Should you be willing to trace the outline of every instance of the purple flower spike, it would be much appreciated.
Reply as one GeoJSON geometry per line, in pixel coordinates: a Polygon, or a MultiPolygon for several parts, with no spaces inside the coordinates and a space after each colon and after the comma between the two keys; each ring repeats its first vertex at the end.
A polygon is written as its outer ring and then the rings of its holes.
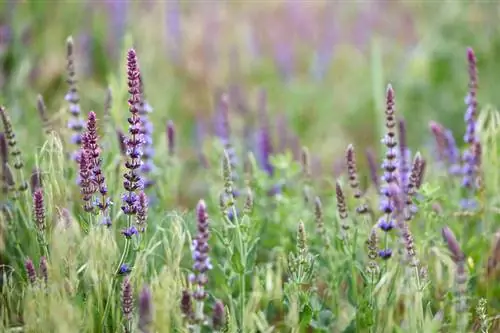
{"type": "Polygon", "coordinates": [[[152,323],[153,319],[153,310],[152,295],[149,286],[144,285],[140,293],[139,297],[138,306],[139,314],[138,327],[141,333],[147,333],[151,332],[150,327],[152,323]]]}
{"type": "Polygon", "coordinates": [[[45,215],[44,198],[42,190],[38,187],[33,194],[33,201],[34,219],[37,227],[40,232],[44,231],[46,227],[45,219],[45,215]]]}
{"type": "Polygon", "coordinates": [[[468,106],[465,114],[466,130],[464,137],[464,141],[469,145],[468,150],[463,153],[463,178],[462,185],[466,188],[472,190],[474,186],[478,163],[477,159],[475,158],[474,149],[475,144],[478,140],[476,132],[477,120],[477,87],[478,85],[476,59],[475,55],[472,49],[468,47],[467,52],[467,57],[469,69],[469,91],[465,99],[465,104],[468,106]]]}
{"type": "Polygon", "coordinates": [[[132,318],[133,306],[133,291],[132,286],[128,277],[127,277],[123,279],[122,290],[122,309],[123,317],[124,317],[126,321],[130,321],[132,318]]]}
{"type": "Polygon", "coordinates": [[[227,94],[221,94],[217,107],[216,113],[215,126],[216,135],[217,135],[223,145],[224,149],[228,155],[232,172],[233,190],[233,196],[237,197],[239,193],[238,189],[236,187],[236,183],[238,179],[237,168],[238,162],[235,149],[232,144],[231,139],[229,119],[229,98],[227,94]]]}
{"type": "Polygon", "coordinates": [[[208,253],[210,248],[208,244],[209,234],[207,209],[204,201],[200,200],[197,207],[197,225],[198,233],[192,244],[193,258],[194,262],[193,267],[194,275],[192,275],[190,279],[192,283],[196,285],[196,289],[193,294],[194,298],[199,301],[202,301],[206,298],[207,294],[204,290],[204,286],[208,283],[208,277],[206,274],[212,267],[208,253]]]}
{"type": "MultiPolygon", "coordinates": [[[[80,99],[77,87],[77,81],[75,72],[74,55],[74,44],[73,39],[70,35],[66,41],[67,49],[67,82],[69,86],[69,90],[64,99],[69,103],[69,113],[71,114],[71,118],[68,122],[68,126],[73,132],[72,139],[72,143],[79,146],[81,143],[81,132],[83,131],[85,124],[80,114],[81,112],[79,103],[80,99]]],[[[78,154],[77,152],[73,154],[74,158],[78,159],[78,154]]]]}
{"type": "Polygon", "coordinates": [[[27,258],[25,262],[25,268],[30,284],[35,284],[37,278],[35,266],[30,258],[27,258]]]}
{"type": "Polygon", "coordinates": [[[95,191],[95,187],[92,178],[92,167],[90,157],[88,153],[85,149],[81,149],[79,156],[79,184],[82,197],[84,204],[84,210],[87,212],[92,212],[94,207],[93,205],[92,198],[95,191]]]}
{"type": "Polygon", "coordinates": [[[174,156],[175,150],[175,127],[173,121],[169,120],[167,124],[167,140],[168,154],[170,157],[174,156]]]}
{"type": "Polygon", "coordinates": [[[130,116],[128,119],[129,125],[129,136],[126,140],[127,151],[126,152],[128,158],[125,165],[128,170],[124,175],[125,180],[123,181],[124,188],[127,192],[123,196],[123,203],[121,208],[126,215],[135,215],[137,212],[137,196],[136,191],[143,189],[143,183],[139,171],[142,164],[141,158],[143,154],[142,150],[143,138],[141,132],[142,125],[141,124],[140,111],[142,98],[141,93],[140,73],[136,53],[134,49],[130,49],[127,56],[128,76],[128,82],[130,98],[128,99],[130,116]]]}

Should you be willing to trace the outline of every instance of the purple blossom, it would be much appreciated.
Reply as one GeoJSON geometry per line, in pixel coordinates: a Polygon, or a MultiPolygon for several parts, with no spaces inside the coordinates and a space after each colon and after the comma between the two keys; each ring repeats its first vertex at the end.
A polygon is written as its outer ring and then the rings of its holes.
{"type": "Polygon", "coordinates": [[[180,8],[178,0],[174,0],[167,3],[166,16],[166,27],[169,39],[168,44],[168,49],[172,60],[175,64],[179,64],[181,60],[182,39],[181,28],[181,15],[180,8]]]}
{"type": "Polygon", "coordinates": [[[136,227],[134,226],[127,228],[123,230],[122,229],[122,233],[125,237],[129,239],[133,237],[131,236],[137,235],[139,233],[136,227]]]}
{"type": "Polygon", "coordinates": [[[128,172],[124,174],[125,181],[123,182],[124,188],[127,192],[122,196],[123,204],[121,208],[126,215],[135,215],[137,212],[137,196],[136,191],[143,189],[143,183],[139,171],[142,164],[141,158],[143,154],[142,149],[143,140],[141,132],[141,123],[140,112],[142,99],[141,92],[140,73],[136,53],[134,49],[129,49],[127,58],[128,73],[128,84],[130,97],[128,101],[129,105],[130,117],[128,118],[129,126],[129,136],[126,140],[127,151],[126,152],[128,158],[125,164],[128,172]]]}
{"type": "Polygon", "coordinates": [[[210,248],[208,244],[209,234],[208,218],[206,205],[204,201],[200,200],[197,206],[197,225],[198,233],[192,244],[192,256],[194,261],[193,268],[194,273],[190,277],[190,282],[196,285],[196,289],[193,295],[194,299],[201,301],[205,299],[207,295],[204,288],[208,281],[207,271],[213,268],[212,267],[209,256],[209,250],[210,248]]]}
{"type": "MultiPolygon", "coordinates": [[[[69,90],[65,96],[65,100],[69,103],[69,111],[71,115],[71,118],[68,122],[68,128],[73,131],[71,142],[79,147],[81,143],[81,133],[85,125],[83,120],[80,114],[81,112],[79,103],[80,99],[77,87],[77,81],[75,72],[74,55],[74,44],[72,36],[68,37],[66,44],[67,46],[67,82],[69,86],[69,90]]],[[[78,159],[78,152],[73,153],[73,158],[78,159]]]]}
{"type": "Polygon", "coordinates": [[[469,68],[469,91],[465,99],[465,104],[468,106],[464,117],[466,124],[466,132],[464,136],[464,141],[469,145],[469,149],[463,154],[463,159],[464,163],[463,170],[463,186],[467,188],[472,188],[474,184],[475,169],[477,164],[473,151],[475,142],[478,140],[476,133],[477,101],[477,75],[476,58],[473,51],[470,47],[467,51],[467,56],[469,68]]]}
{"type": "Polygon", "coordinates": [[[383,249],[379,251],[379,255],[382,259],[386,260],[390,258],[391,258],[392,254],[392,250],[390,249],[383,249]]]}
{"type": "Polygon", "coordinates": [[[25,260],[25,268],[27,275],[29,281],[31,285],[35,284],[37,278],[35,266],[30,258],[29,258],[25,260]]]}
{"type": "Polygon", "coordinates": [[[129,265],[125,263],[121,265],[119,269],[119,274],[122,275],[126,275],[130,273],[131,271],[131,269],[129,265]]]}

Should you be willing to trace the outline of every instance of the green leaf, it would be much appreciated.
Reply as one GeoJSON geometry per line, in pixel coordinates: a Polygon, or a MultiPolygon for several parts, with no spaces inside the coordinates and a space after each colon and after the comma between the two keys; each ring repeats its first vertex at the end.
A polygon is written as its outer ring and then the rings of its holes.
{"type": "Polygon", "coordinates": [[[300,326],[303,328],[307,327],[310,323],[312,319],[313,315],[313,313],[312,308],[308,305],[310,304],[305,304],[303,307],[302,311],[300,313],[300,326]]]}
{"type": "Polygon", "coordinates": [[[242,264],[242,258],[240,253],[239,250],[235,249],[231,257],[231,266],[234,272],[238,273],[236,274],[241,274],[244,272],[244,268],[242,264]]]}

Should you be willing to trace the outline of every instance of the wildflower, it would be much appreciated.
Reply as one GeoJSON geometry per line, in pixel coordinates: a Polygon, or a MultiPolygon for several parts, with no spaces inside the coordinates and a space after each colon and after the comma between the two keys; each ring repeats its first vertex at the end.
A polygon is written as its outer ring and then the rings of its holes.
{"type": "Polygon", "coordinates": [[[122,229],[122,233],[126,238],[130,239],[133,235],[137,235],[139,232],[136,227],[132,226],[123,230],[122,229]]]}
{"type": "Polygon", "coordinates": [[[447,244],[448,248],[450,251],[454,262],[464,261],[465,260],[465,256],[461,249],[461,248],[454,234],[450,228],[446,226],[442,229],[442,235],[447,244]]]}
{"type": "Polygon", "coordinates": [[[30,284],[34,285],[37,279],[35,267],[31,259],[29,258],[25,260],[25,268],[30,284]]]}
{"type": "MultiPolygon", "coordinates": [[[[11,120],[4,106],[0,106],[0,115],[4,128],[5,136],[6,136],[10,154],[14,160],[13,167],[14,165],[14,169],[19,170],[22,178],[22,169],[24,165],[24,162],[21,155],[21,152],[18,147],[15,133],[14,133],[11,120]]],[[[22,192],[28,189],[28,184],[24,179],[21,179],[21,183],[18,188],[18,192],[22,192]]]]}
{"type": "Polygon", "coordinates": [[[373,228],[370,233],[369,239],[367,240],[368,254],[369,261],[367,269],[369,273],[374,274],[378,273],[378,268],[379,268],[376,260],[379,254],[378,247],[378,239],[377,235],[376,230],[377,229],[373,228]]]}
{"type": "Polygon", "coordinates": [[[118,140],[119,146],[120,151],[121,155],[126,156],[127,154],[127,139],[125,135],[121,130],[117,130],[116,132],[118,140]]]}
{"type": "Polygon", "coordinates": [[[47,260],[45,256],[43,256],[40,258],[40,262],[39,266],[40,270],[40,274],[44,281],[45,285],[49,284],[48,283],[48,273],[47,260]]]}
{"type": "MultiPolygon", "coordinates": [[[[236,168],[238,163],[235,150],[231,142],[231,138],[229,120],[229,99],[227,94],[223,94],[220,98],[217,106],[216,115],[216,134],[221,142],[228,157],[230,166],[232,171],[231,176],[231,180],[233,184],[239,179],[236,172],[236,168]]],[[[233,185],[232,192],[233,197],[237,197],[239,193],[233,185]]]]}
{"type": "Polygon", "coordinates": [[[422,167],[422,159],[420,153],[417,153],[412,164],[408,185],[408,189],[406,199],[406,204],[407,210],[405,214],[405,218],[407,221],[412,219],[413,216],[416,212],[416,207],[413,203],[413,199],[416,195],[417,189],[417,183],[418,185],[420,171],[422,167]]]}
{"type": "MultiPolygon", "coordinates": [[[[71,115],[71,118],[68,122],[68,128],[73,131],[71,142],[79,147],[81,144],[81,133],[85,125],[83,120],[80,115],[81,112],[79,103],[80,99],[77,87],[77,81],[75,73],[74,56],[74,44],[72,36],[68,37],[66,42],[67,50],[67,82],[69,86],[69,90],[64,99],[69,103],[69,111],[71,115]]],[[[78,157],[76,152],[73,156],[77,161],[78,157]]]]}
{"type": "Polygon", "coordinates": [[[30,179],[30,185],[32,193],[37,189],[42,187],[42,183],[41,172],[38,168],[33,168],[32,173],[30,179]]]}
{"type": "Polygon", "coordinates": [[[391,258],[392,254],[392,250],[389,248],[387,249],[383,249],[378,252],[380,253],[378,253],[381,258],[385,260],[391,258]]]}
{"type": "Polygon", "coordinates": [[[204,201],[200,200],[197,206],[197,225],[198,233],[192,244],[193,258],[194,262],[193,267],[194,274],[190,278],[191,283],[193,283],[197,286],[192,296],[198,301],[203,301],[207,295],[203,288],[208,282],[208,277],[206,273],[212,268],[208,252],[210,248],[208,244],[209,235],[208,222],[208,217],[206,209],[206,205],[204,201]]]}
{"type": "Polygon", "coordinates": [[[414,240],[408,225],[404,219],[405,197],[401,188],[395,184],[391,184],[388,190],[390,193],[390,195],[394,202],[395,212],[395,217],[397,226],[400,232],[400,238],[403,245],[406,250],[406,259],[412,267],[417,267],[419,263],[416,257],[416,254],[414,240]]]}
{"type": "Polygon", "coordinates": [[[92,110],[88,116],[86,131],[82,136],[82,140],[83,146],[89,156],[89,159],[92,176],[92,181],[94,185],[93,191],[98,190],[102,199],[96,201],[97,208],[102,212],[104,217],[108,216],[107,208],[111,205],[111,200],[108,195],[108,191],[101,165],[102,165],[101,150],[98,144],[97,123],[96,115],[92,110]]]}
{"type": "Polygon", "coordinates": [[[271,163],[270,159],[272,152],[272,148],[271,137],[269,132],[269,128],[267,126],[263,126],[259,131],[257,135],[258,153],[260,167],[270,176],[273,176],[274,170],[273,166],[271,163]]]}
{"type": "Polygon", "coordinates": [[[129,136],[126,141],[128,159],[125,164],[128,171],[124,175],[125,180],[123,181],[124,188],[127,192],[122,197],[123,202],[122,211],[127,215],[135,215],[137,212],[137,195],[135,191],[142,189],[143,185],[141,177],[138,172],[142,164],[141,158],[142,154],[142,149],[141,120],[139,115],[141,99],[140,72],[138,66],[135,50],[129,49],[127,60],[128,70],[128,82],[130,97],[128,101],[129,105],[130,117],[128,118],[129,126],[129,136]]]}
{"type": "Polygon", "coordinates": [[[324,245],[327,250],[330,246],[330,243],[324,227],[324,214],[322,205],[321,201],[319,197],[316,197],[314,201],[314,212],[317,229],[318,234],[323,238],[324,245]]]}
{"type": "Polygon", "coordinates": [[[187,290],[183,290],[180,305],[181,311],[186,318],[188,319],[192,319],[194,315],[193,311],[193,307],[191,295],[189,291],[187,290]]]}
{"type": "Polygon", "coordinates": [[[370,177],[373,184],[378,191],[380,188],[380,184],[379,179],[377,173],[377,168],[376,163],[375,156],[372,150],[368,149],[366,152],[366,157],[368,162],[370,173],[370,177]]]}
{"type": "MultiPolygon", "coordinates": [[[[347,171],[349,179],[349,184],[351,188],[354,192],[354,198],[358,200],[362,199],[362,193],[360,189],[360,184],[359,184],[357,168],[356,163],[356,158],[354,148],[351,143],[346,150],[346,159],[347,171]]],[[[364,214],[368,212],[368,207],[365,203],[361,203],[356,209],[358,214],[364,214]]]]}
{"type": "Polygon", "coordinates": [[[138,201],[138,208],[136,218],[136,222],[138,226],[139,230],[139,232],[144,233],[146,227],[148,211],[148,200],[147,196],[144,191],[139,192],[138,201]]]}
{"type": "MultiPolygon", "coordinates": [[[[339,182],[337,180],[336,185],[336,190],[337,206],[337,210],[339,214],[340,219],[343,221],[347,219],[348,215],[345,200],[344,194],[341,186],[339,182]]],[[[349,225],[348,225],[343,222],[342,227],[345,230],[349,229],[349,225]]]]}
{"type": "Polygon", "coordinates": [[[357,200],[358,199],[362,196],[362,194],[359,188],[359,183],[357,170],[356,163],[354,148],[352,144],[350,144],[347,149],[346,152],[346,161],[349,180],[349,184],[352,189],[354,192],[354,196],[357,200]]]}
{"type": "Polygon", "coordinates": [[[43,127],[46,134],[50,133],[51,129],[50,128],[49,118],[48,118],[46,106],[44,102],[43,96],[40,93],[37,97],[37,109],[41,118],[43,127]]]}
{"type": "Polygon", "coordinates": [[[123,281],[122,288],[122,311],[125,321],[129,321],[132,319],[133,305],[133,293],[132,286],[128,277],[125,277],[123,281]]]}
{"type": "MultiPolygon", "coordinates": [[[[479,163],[478,156],[475,152],[475,145],[478,140],[476,132],[477,120],[477,90],[478,82],[477,75],[476,58],[472,48],[467,48],[467,56],[469,68],[469,91],[465,99],[465,103],[467,106],[467,110],[465,116],[466,128],[466,132],[464,136],[464,140],[469,146],[467,150],[463,153],[463,178],[462,183],[463,187],[469,190],[469,195],[472,196],[473,190],[475,183],[476,177],[479,167],[479,163]]],[[[463,208],[468,209],[472,208],[476,205],[474,199],[469,197],[470,198],[464,200],[462,204],[463,208]]]]}
{"type": "Polygon", "coordinates": [[[214,305],[212,319],[212,323],[213,329],[218,330],[222,328],[224,326],[225,322],[225,311],[224,304],[219,300],[217,300],[214,305]]]}
{"type": "Polygon", "coordinates": [[[88,153],[85,149],[82,149],[79,155],[79,182],[82,198],[84,202],[84,210],[87,212],[92,212],[94,207],[93,208],[92,197],[95,191],[94,185],[92,181],[92,173],[90,157],[88,153]]]}
{"type": "Polygon", "coordinates": [[[252,190],[248,187],[247,190],[244,207],[243,211],[245,215],[249,215],[251,214],[253,209],[254,201],[252,190]]]}
{"type": "Polygon", "coordinates": [[[226,208],[228,212],[234,210],[234,203],[233,176],[232,178],[233,172],[230,157],[227,151],[224,151],[222,170],[224,182],[224,187],[225,197],[224,199],[226,203],[226,208]]]}
{"type": "Polygon", "coordinates": [[[466,296],[467,288],[467,276],[465,268],[465,255],[462,251],[460,246],[454,234],[451,229],[446,225],[442,230],[442,235],[447,244],[448,248],[451,253],[451,257],[456,264],[455,277],[455,285],[456,303],[455,308],[457,313],[462,315],[459,324],[464,328],[467,324],[467,316],[465,313],[467,310],[466,296]]]}
{"type": "MultiPolygon", "coordinates": [[[[390,231],[394,227],[395,223],[393,218],[394,204],[394,199],[390,189],[391,184],[396,182],[397,157],[396,150],[397,143],[395,129],[396,124],[395,113],[395,100],[394,91],[391,85],[388,85],[386,95],[386,124],[386,133],[382,141],[386,147],[386,151],[385,158],[382,164],[382,168],[384,171],[382,178],[386,185],[381,186],[381,192],[383,196],[380,206],[380,210],[384,213],[384,216],[380,218],[378,224],[381,229],[386,232],[390,231]]],[[[390,257],[388,253],[387,243],[384,254],[386,258],[390,257]]]]}
{"type": "Polygon", "coordinates": [[[138,327],[141,333],[147,333],[151,332],[150,328],[153,318],[153,310],[152,297],[150,288],[146,285],[144,285],[139,295],[138,309],[139,315],[138,327]]]}
{"type": "Polygon", "coordinates": [[[406,136],[406,125],[404,120],[400,119],[398,123],[399,141],[399,174],[400,178],[399,181],[399,185],[402,190],[401,194],[406,197],[408,190],[408,184],[410,172],[408,157],[409,153],[406,136]]]}
{"type": "Polygon", "coordinates": [[[174,156],[175,152],[175,127],[173,121],[169,120],[167,124],[167,140],[168,154],[170,157],[174,156]]]}
{"type": "Polygon", "coordinates": [[[33,194],[33,200],[34,214],[36,226],[37,226],[39,231],[42,232],[44,231],[46,227],[45,222],[45,211],[43,193],[42,191],[39,187],[33,194]]]}
{"type": "Polygon", "coordinates": [[[301,220],[298,225],[297,242],[297,248],[299,252],[299,256],[304,257],[306,254],[308,249],[307,248],[307,237],[304,224],[301,220]]]}
{"type": "Polygon", "coordinates": [[[130,273],[131,271],[131,269],[129,265],[124,263],[124,264],[121,265],[119,269],[119,274],[122,275],[126,275],[130,273]]]}

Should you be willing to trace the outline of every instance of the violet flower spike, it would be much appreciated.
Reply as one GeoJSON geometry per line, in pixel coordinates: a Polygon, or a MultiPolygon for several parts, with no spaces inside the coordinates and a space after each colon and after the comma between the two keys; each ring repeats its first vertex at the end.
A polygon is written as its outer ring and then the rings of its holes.
{"type": "Polygon", "coordinates": [[[141,333],[150,333],[151,329],[150,327],[152,323],[153,319],[153,311],[152,296],[151,291],[148,285],[144,285],[139,295],[138,307],[139,317],[138,323],[138,327],[141,333]]]}
{"type": "Polygon", "coordinates": [[[44,231],[46,227],[45,218],[45,214],[44,199],[42,190],[38,187],[33,194],[33,205],[34,217],[35,223],[39,231],[42,232],[44,231]]]}
{"type": "Polygon", "coordinates": [[[29,258],[28,257],[25,261],[25,269],[27,274],[28,280],[32,286],[33,285],[36,283],[37,276],[35,267],[31,259],[29,258]]]}
{"type": "Polygon", "coordinates": [[[204,201],[200,200],[197,206],[197,225],[198,233],[192,244],[193,258],[194,262],[193,267],[194,274],[190,276],[190,282],[195,285],[195,290],[193,293],[193,298],[200,302],[204,301],[207,296],[207,294],[204,289],[205,286],[208,282],[207,272],[212,269],[212,267],[208,253],[210,248],[208,244],[209,234],[208,218],[206,205],[204,201]]]}
{"type": "Polygon", "coordinates": [[[84,204],[84,210],[87,212],[92,212],[94,207],[92,200],[93,195],[95,192],[95,188],[92,179],[92,171],[90,157],[88,153],[85,149],[81,149],[79,156],[79,182],[80,190],[84,204]]]}
{"type": "MultiPolygon", "coordinates": [[[[71,142],[77,146],[81,146],[81,134],[85,125],[84,121],[81,117],[81,111],[79,103],[80,99],[77,87],[77,81],[75,72],[74,55],[74,42],[72,36],[68,37],[66,42],[67,50],[67,82],[69,86],[69,90],[64,99],[69,103],[69,111],[71,115],[71,118],[68,122],[68,128],[73,131],[71,142]]],[[[74,153],[73,158],[78,161],[78,151],[74,153]]]]}
{"type": "Polygon", "coordinates": [[[477,162],[474,157],[473,148],[476,141],[478,140],[476,132],[477,120],[477,75],[476,58],[473,51],[470,47],[467,51],[467,55],[469,68],[469,91],[465,99],[465,103],[467,106],[465,117],[466,127],[466,132],[464,136],[464,140],[469,146],[468,150],[464,152],[463,157],[464,164],[463,167],[463,180],[462,185],[466,188],[472,190],[474,186],[477,162]]]}
{"type": "MultiPolygon", "coordinates": [[[[227,94],[223,94],[220,98],[217,106],[216,115],[216,121],[215,126],[216,134],[219,138],[224,148],[228,155],[231,167],[232,173],[232,179],[234,185],[237,182],[239,178],[236,171],[237,169],[238,162],[235,149],[231,141],[231,137],[229,119],[229,98],[227,94]]],[[[233,184],[233,197],[239,197],[239,192],[233,184]]]]}
{"type": "Polygon", "coordinates": [[[99,139],[97,132],[97,122],[96,115],[92,110],[88,116],[86,132],[82,137],[83,145],[90,158],[90,165],[92,172],[92,181],[94,185],[94,191],[99,192],[100,196],[100,200],[96,200],[94,204],[102,213],[107,225],[109,226],[110,219],[108,217],[108,208],[112,203],[108,195],[108,191],[101,165],[102,165],[101,150],[98,143],[99,139]]]}
{"type": "MultiPolygon", "coordinates": [[[[380,209],[384,215],[379,219],[378,224],[379,228],[387,233],[395,227],[395,222],[393,218],[394,206],[394,199],[391,190],[390,192],[391,185],[396,183],[397,179],[396,175],[397,165],[397,154],[396,147],[397,145],[395,129],[396,124],[395,111],[395,95],[392,86],[389,84],[387,88],[386,97],[386,109],[385,113],[386,117],[386,133],[382,141],[385,145],[387,150],[386,151],[385,158],[382,164],[382,169],[384,170],[384,174],[382,178],[385,184],[381,188],[381,193],[383,197],[380,205],[380,209]]],[[[383,259],[387,259],[393,254],[387,246],[387,237],[384,252],[379,253],[383,259]]]]}
{"type": "Polygon", "coordinates": [[[127,149],[126,153],[128,158],[125,165],[128,170],[124,175],[125,179],[123,183],[126,192],[122,197],[123,203],[121,209],[127,215],[136,215],[138,207],[136,190],[142,190],[143,185],[139,170],[142,164],[141,158],[142,156],[142,145],[143,141],[141,133],[141,119],[139,114],[141,99],[142,101],[140,86],[140,73],[136,54],[134,49],[130,49],[127,56],[128,76],[128,83],[130,96],[128,101],[130,116],[128,119],[129,125],[129,136],[126,140],[127,149]]]}
{"type": "Polygon", "coordinates": [[[168,156],[173,157],[175,153],[175,138],[176,140],[175,133],[175,126],[172,120],[169,120],[167,124],[167,138],[168,156]]]}
{"type": "Polygon", "coordinates": [[[144,233],[147,225],[148,208],[149,204],[148,202],[148,198],[144,191],[141,191],[138,196],[138,208],[136,218],[136,223],[138,227],[138,229],[140,233],[144,233]]]}
{"type": "Polygon", "coordinates": [[[370,178],[377,191],[380,189],[380,184],[378,175],[377,170],[377,165],[375,156],[374,152],[370,149],[366,149],[366,157],[368,162],[370,173],[370,178]]]}

